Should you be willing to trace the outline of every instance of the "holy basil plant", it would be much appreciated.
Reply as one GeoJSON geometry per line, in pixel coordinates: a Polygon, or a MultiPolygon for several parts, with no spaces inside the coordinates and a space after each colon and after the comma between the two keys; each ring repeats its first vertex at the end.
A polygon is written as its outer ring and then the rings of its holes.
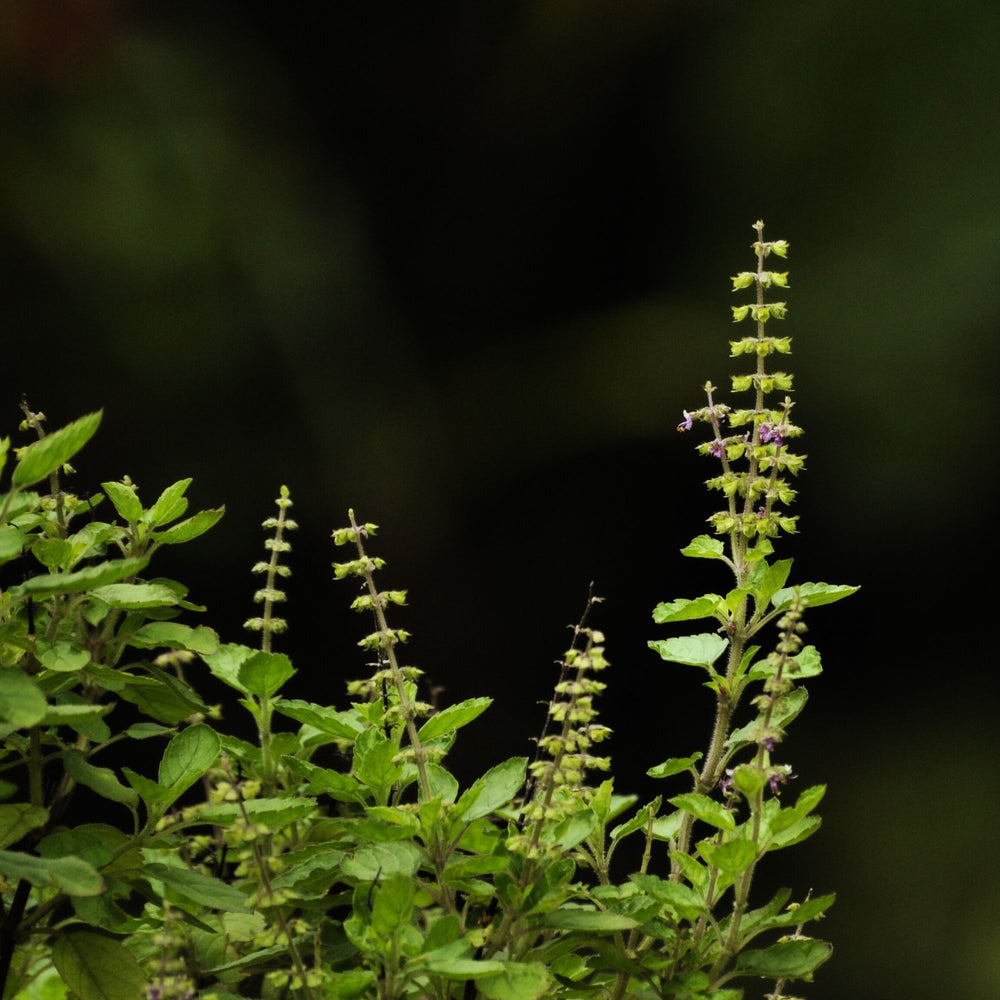
{"type": "Polygon", "coordinates": [[[649,767],[664,792],[640,803],[637,776],[611,777],[597,705],[608,663],[592,595],[562,659],[533,753],[499,761],[464,788],[447,767],[448,753],[491,702],[484,695],[434,710],[421,696],[421,673],[399,659],[409,633],[390,622],[406,591],[381,587],[384,560],[370,552],[377,527],[354,516],[333,533],[333,576],[356,588],[351,607],[370,622],[358,644],[370,674],[350,683],[339,707],[285,695],[296,667],[280,650],[282,581],[290,573],[291,497],[282,487],[267,532],[249,644],[220,641],[180,583],[150,569],[159,548],[193,541],[220,520],[222,508],[189,514],[185,480],[167,486],[150,505],[127,477],[89,495],[67,489],[74,458],[98,428],[99,412],[50,433],[25,401],[22,431],[35,439],[19,448],[0,440],[0,468],[12,466],[0,502],[0,978],[4,997],[95,1000],[406,998],[528,1000],[545,997],[723,1000],[757,996],[788,1000],[788,983],[810,980],[832,946],[805,931],[834,902],[831,894],[754,893],[756,872],[771,852],[799,843],[818,829],[822,785],[793,790],[782,750],[788,727],[805,705],[803,681],[821,674],[820,654],[803,640],[803,615],[857,589],[820,583],[790,584],[792,560],[775,557],[776,542],[798,524],[788,511],[804,458],[792,450],[802,431],[792,420],[792,376],[769,366],[792,342],[769,331],[788,311],[768,293],[787,286],[787,273],[767,270],[770,258],[788,253],[785,241],[766,242],[756,223],[755,268],[733,278],[734,290],[754,289],[756,301],[733,310],[756,331],[731,343],[731,357],[751,364],[731,380],[743,405],[724,405],[708,383],[704,407],[684,412],[680,430],[707,427],[703,453],[722,507],[683,553],[719,563],[727,589],[659,604],[652,617],[661,625],[701,621],[703,631],[648,642],[671,669],[700,669],[716,701],[706,749],[649,767]],[[254,740],[235,735],[197,692],[208,673],[232,693],[223,716],[246,712],[254,740]]]}

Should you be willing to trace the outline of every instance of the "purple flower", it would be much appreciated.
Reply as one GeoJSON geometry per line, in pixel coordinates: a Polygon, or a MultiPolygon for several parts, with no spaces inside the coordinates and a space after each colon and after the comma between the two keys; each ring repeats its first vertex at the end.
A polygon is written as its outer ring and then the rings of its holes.
{"type": "Polygon", "coordinates": [[[733,769],[727,769],[724,775],[719,781],[719,789],[723,794],[728,795],[732,793],[733,789],[733,769]]]}
{"type": "Polygon", "coordinates": [[[691,429],[693,425],[693,417],[688,411],[684,410],[683,413],[685,419],[677,427],[677,431],[686,431],[691,429]]]}
{"type": "Polygon", "coordinates": [[[767,736],[762,738],[760,742],[761,746],[769,753],[773,751],[777,741],[774,736],[767,736]]]}
{"type": "Polygon", "coordinates": [[[709,444],[708,453],[715,457],[720,459],[723,458],[724,452],[723,443],[719,440],[715,440],[709,444]]]}
{"type": "Polygon", "coordinates": [[[768,423],[761,423],[759,430],[759,438],[762,443],[774,443],[780,447],[783,442],[780,426],[779,428],[772,428],[768,423]]]}

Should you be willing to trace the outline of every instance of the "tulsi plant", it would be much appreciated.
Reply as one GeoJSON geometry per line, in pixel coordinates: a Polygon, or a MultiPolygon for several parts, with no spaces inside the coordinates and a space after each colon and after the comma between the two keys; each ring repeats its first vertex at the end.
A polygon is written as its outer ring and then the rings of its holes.
{"type": "MultiPolygon", "coordinates": [[[[732,578],[728,592],[661,603],[653,614],[659,625],[706,620],[710,631],[649,642],[665,662],[702,669],[717,704],[706,752],[667,759],[647,772],[669,789],[646,803],[614,789],[597,704],[608,663],[592,595],[562,661],[535,754],[501,761],[463,789],[446,764],[453,743],[491,703],[479,696],[437,710],[421,700],[420,671],[400,659],[409,633],[390,622],[406,591],[381,587],[385,560],[371,553],[376,526],[354,517],[334,533],[334,576],[358,587],[351,607],[371,621],[359,645],[372,663],[371,674],[348,684],[346,704],[338,708],[284,695],[296,668],[282,651],[281,582],[290,573],[291,497],[282,486],[257,573],[257,615],[246,621],[258,644],[223,643],[212,629],[180,620],[202,613],[181,583],[151,574],[157,550],[194,540],[218,522],[223,508],[187,514],[186,480],[171,484],[148,506],[127,476],[90,496],[67,490],[68,463],[98,429],[99,412],[50,433],[25,401],[22,429],[36,440],[13,451],[14,467],[0,503],[0,978],[4,997],[98,1000],[405,998],[737,1000],[747,994],[789,1000],[788,983],[810,980],[832,947],[804,930],[833,904],[832,894],[753,899],[754,875],[766,856],[815,833],[822,785],[792,791],[782,750],[787,728],[806,703],[803,681],[821,673],[818,651],[803,643],[803,612],[849,595],[856,587],[788,582],[792,560],[774,558],[775,542],[797,524],[788,511],[804,458],[791,450],[801,431],[792,421],[792,376],[768,367],[792,342],[769,332],[787,308],[764,297],[787,284],[787,273],[765,269],[789,249],[784,241],[766,242],[757,222],[756,267],[733,278],[734,290],[756,289],[755,302],[734,308],[735,321],[752,320],[757,332],[731,342],[731,357],[752,359],[753,371],[732,377],[747,403],[731,409],[707,383],[705,406],[684,413],[681,431],[706,424],[710,437],[697,448],[716,469],[707,484],[723,505],[683,554],[717,561],[732,578]],[[254,742],[229,733],[196,689],[205,670],[226,686],[253,722],[254,742]],[[101,803],[85,819],[68,807],[80,791],[101,803]],[[625,840],[636,844],[634,871],[612,863],[625,840]],[[140,768],[155,747],[156,773],[140,768]]],[[[0,469],[12,454],[9,439],[0,440],[0,469]]]]}

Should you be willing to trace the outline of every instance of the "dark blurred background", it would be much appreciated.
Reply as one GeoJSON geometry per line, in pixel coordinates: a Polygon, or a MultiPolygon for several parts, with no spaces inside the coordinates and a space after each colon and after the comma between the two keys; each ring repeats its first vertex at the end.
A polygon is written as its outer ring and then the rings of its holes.
{"type": "Polygon", "coordinates": [[[4,297],[0,400],[4,433],[15,432],[21,393],[56,426],[103,405],[104,426],[78,462],[80,489],[129,473],[150,502],[167,483],[191,474],[196,507],[227,505],[227,517],[208,537],[162,558],[160,569],[186,581],[226,641],[242,641],[264,535],[259,528],[282,482],[291,488],[297,520],[286,647],[298,666],[294,695],[344,704],[343,680],[366,673],[348,584],[332,582],[330,533],[349,508],[384,527],[373,550],[389,560],[385,585],[410,588],[411,607],[394,618],[415,633],[408,653],[450,700],[489,693],[495,706],[465,733],[454,762],[462,777],[532,746],[561,654],[593,580],[612,668],[604,704],[619,791],[676,794],[644,777],[645,768],[706,744],[712,708],[696,670],[662,665],[645,643],[672,633],[649,618],[656,602],[728,587],[717,566],[678,556],[716,505],[700,484],[713,471],[673,429],[706,380],[728,385],[729,275],[752,267],[753,221],[792,243],[789,333],[808,471],[801,479],[801,534],[783,544],[799,579],[863,585],[860,595],[807,617],[827,670],[782,749],[803,784],[830,783],[819,836],[774,858],[772,879],[804,892],[838,890],[839,902],[819,930],[836,943],[836,957],[802,993],[812,1000],[994,1000],[1000,993],[1000,897],[994,604],[987,582],[997,563],[990,419],[998,369],[1000,230],[1000,7],[995,0],[729,3],[575,0],[474,4],[267,4],[97,0],[0,0],[0,218],[4,297]]]}

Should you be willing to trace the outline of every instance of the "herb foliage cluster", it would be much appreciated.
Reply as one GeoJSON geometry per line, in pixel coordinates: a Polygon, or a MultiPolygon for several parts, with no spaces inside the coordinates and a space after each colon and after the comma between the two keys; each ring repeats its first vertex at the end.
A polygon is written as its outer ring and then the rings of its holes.
{"type": "Polygon", "coordinates": [[[733,308],[734,321],[751,320],[756,332],[731,342],[731,356],[753,362],[731,385],[747,402],[730,408],[707,383],[705,406],[683,414],[682,432],[704,423],[710,438],[697,447],[715,469],[707,486],[721,496],[721,508],[682,553],[718,562],[731,583],[727,592],[663,602],[653,612],[657,624],[707,622],[706,631],[648,642],[664,662],[701,669],[717,705],[706,752],[668,758],[648,771],[666,790],[647,803],[613,784],[597,704],[608,663],[592,596],[564,655],[535,756],[502,760],[463,789],[447,767],[448,753],[491,701],[479,696],[436,710],[420,699],[420,671],[400,659],[408,633],[390,622],[406,591],[381,587],[385,561],[371,552],[376,526],[354,517],[334,533],[334,576],[357,586],[352,608],[371,622],[359,643],[373,671],[349,685],[345,708],[285,696],[296,667],[280,650],[282,581],[290,573],[291,497],[283,487],[269,519],[255,616],[246,622],[259,644],[224,643],[211,628],[187,623],[206,610],[189,601],[186,587],[149,569],[159,549],[196,540],[223,516],[223,508],[188,514],[187,479],[170,485],[149,505],[127,477],[88,497],[65,489],[71,461],[99,427],[100,412],[51,432],[25,402],[22,428],[36,439],[19,450],[0,440],[0,468],[14,461],[0,509],[0,825],[0,977],[4,997],[178,1000],[185,998],[407,998],[738,1000],[751,982],[768,983],[772,1000],[787,999],[787,983],[810,979],[832,947],[804,930],[833,904],[833,895],[753,899],[754,874],[767,856],[815,833],[822,785],[792,793],[781,751],[787,728],[806,703],[803,681],[821,673],[820,654],[803,641],[803,611],[845,597],[856,587],[788,582],[792,560],[775,557],[775,540],[797,527],[788,510],[804,458],[790,449],[802,431],[792,422],[792,376],[769,366],[792,342],[770,332],[787,307],[765,296],[789,282],[768,263],[788,253],[785,241],[766,242],[757,222],[756,268],[733,277],[734,290],[755,289],[755,301],[733,308]],[[253,742],[229,734],[196,689],[205,669],[226,686],[257,729],[253,742]],[[66,809],[80,786],[107,803],[89,822],[74,822],[66,809]],[[639,867],[622,877],[613,859],[626,839],[642,846],[639,867]],[[155,775],[134,768],[151,744],[159,761],[155,775]]]}

